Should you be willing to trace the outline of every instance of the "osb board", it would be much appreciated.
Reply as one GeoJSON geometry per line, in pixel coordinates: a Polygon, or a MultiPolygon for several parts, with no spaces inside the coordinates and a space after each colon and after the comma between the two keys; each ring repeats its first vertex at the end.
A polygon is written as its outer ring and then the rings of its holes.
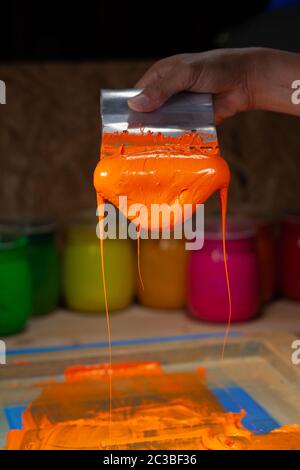
{"type": "MultiPolygon", "coordinates": [[[[0,105],[0,214],[15,213],[50,213],[60,217],[81,209],[95,206],[95,200],[92,185],[92,173],[98,158],[100,130],[99,107],[99,88],[132,87],[151,63],[146,61],[106,61],[98,63],[48,64],[35,65],[31,64],[0,65],[0,79],[7,83],[7,105],[0,105]]],[[[222,151],[232,170],[231,204],[244,201],[259,205],[260,209],[273,210],[300,206],[299,166],[300,140],[300,118],[260,112],[252,112],[240,115],[224,123],[219,130],[222,151]]],[[[206,208],[213,209],[217,206],[217,198],[213,199],[206,208]]]]}
{"type": "Polygon", "coordinates": [[[100,87],[130,87],[135,83],[148,66],[147,62],[118,62],[30,65],[32,64],[0,65],[0,78],[6,82],[7,90],[7,104],[0,107],[0,214],[13,212],[20,213],[51,213],[59,217],[74,211],[95,205],[95,198],[92,185],[92,173],[99,157],[100,127],[100,87]]]}

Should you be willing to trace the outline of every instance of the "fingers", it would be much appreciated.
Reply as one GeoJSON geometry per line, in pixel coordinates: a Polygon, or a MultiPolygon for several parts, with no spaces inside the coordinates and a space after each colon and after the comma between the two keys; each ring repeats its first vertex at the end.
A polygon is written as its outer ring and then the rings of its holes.
{"type": "Polygon", "coordinates": [[[224,93],[214,95],[213,99],[214,101],[214,116],[215,124],[218,125],[228,118],[234,116],[238,112],[246,110],[247,108],[242,99],[238,93],[232,92],[234,93],[224,93]]]}
{"type": "Polygon", "coordinates": [[[164,74],[160,75],[160,71],[154,69],[139,82],[139,86],[144,84],[144,88],[143,92],[128,101],[129,107],[135,111],[142,112],[151,112],[158,108],[173,95],[181,91],[190,89],[193,84],[193,69],[191,66],[184,64],[174,64],[166,73],[166,69],[164,69],[164,74]]]}
{"type": "Polygon", "coordinates": [[[164,77],[170,70],[174,65],[174,61],[173,57],[168,57],[168,58],[160,60],[152,65],[135,85],[136,88],[144,88],[148,85],[164,77]]]}

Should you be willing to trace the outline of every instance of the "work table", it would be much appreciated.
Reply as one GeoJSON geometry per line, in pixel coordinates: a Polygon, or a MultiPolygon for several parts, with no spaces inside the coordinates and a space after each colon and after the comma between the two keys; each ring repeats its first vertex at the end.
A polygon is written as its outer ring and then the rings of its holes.
{"type": "MultiPolygon", "coordinates": [[[[97,343],[107,341],[107,336],[105,314],[98,314],[76,313],[61,309],[45,316],[32,319],[26,330],[20,334],[5,338],[7,350],[18,350],[20,354],[31,348],[46,348],[58,346],[78,345],[84,343],[97,343]]],[[[147,309],[138,305],[134,305],[125,310],[110,313],[112,337],[112,341],[131,341],[135,339],[145,338],[149,340],[160,337],[179,336],[216,333],[221,334],[225,331],[225,325],[197,321],[190,317],[183,311],[147,309]]],[[[231,329],[231,333],[252,333],[289,332],[300,338],[300,304],[284,300],[278,300],[266,306],[260,316],[255,320],[245,323],[233,323],[231,329]]],[[[8,363],[15,357],[10,355],[8,363]]]]}

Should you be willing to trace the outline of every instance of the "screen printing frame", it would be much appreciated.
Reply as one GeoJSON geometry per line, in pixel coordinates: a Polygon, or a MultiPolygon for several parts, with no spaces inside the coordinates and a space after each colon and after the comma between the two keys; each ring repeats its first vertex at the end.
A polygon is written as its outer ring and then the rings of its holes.
{"type": "MultiPolygon", "coordinates": [[[[225,353],[225,359],[221,361],[222,336],[218,334],[177,336],[158,339],[119,341],[113,347],[113,363],[148,361],[159,361],[166,372],[179,371],[191,371],[203,366],[207,372],[206,380],[209,387],[217,396],[227,411],[238,411],[244,407],[249,414],[249,424],[253,421],[253,426],[261,426],[261,432],[285,424],[300,423],[300,366],[294,365],[291,359],[293,351],[291,345],[295,338],[289,334],[282,333],[255,335],[240,335],[232,332],[225,353]]],[[[61,346],[19,351],[15,350],[12,354],[8,351],[8,365],[0,367],[0,447],[4,446],[6,433],[9,427],[7,410],[23,410],[32,400],[38,396],[43,386],[52,381],[62,381],[64,369],[73,365],[82,365],[107,363],[107,344],[104,343],[85,345],[61,346]]]]}

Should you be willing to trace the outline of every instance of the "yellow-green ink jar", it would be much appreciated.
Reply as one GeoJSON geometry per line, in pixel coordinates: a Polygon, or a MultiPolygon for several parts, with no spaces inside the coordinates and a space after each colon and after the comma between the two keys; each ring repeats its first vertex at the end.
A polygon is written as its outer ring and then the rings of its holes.
{"type": "MultiPolygon", "coordinates": [[[[63,259],[63,289],[66,306],[70,309],[86,312],[94,312],[105,311],[104,293],[101,269],[100,241],[96,234],[96,217],[93,223],[89,217],[79,217],[67,225],[63,259]]],[[[132,302],[135,292],[135,256],[131,241],[127,239],[105,239],[104,244],[104,254],[105,274],[108,304],[109,311],[126,308],[132,302]]]]}

